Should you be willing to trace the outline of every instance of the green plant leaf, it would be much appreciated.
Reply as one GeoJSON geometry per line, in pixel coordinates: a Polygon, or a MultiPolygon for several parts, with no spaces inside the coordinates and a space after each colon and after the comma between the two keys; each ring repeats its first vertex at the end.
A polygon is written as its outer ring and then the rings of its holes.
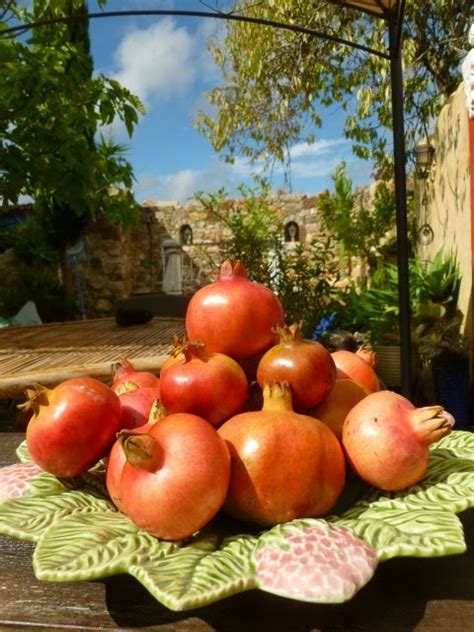
{"type": "Polygon", "coordinates": [[[20,462],[23,463],[31,462],[32,460],[30,453],[29,453],[26,440],[23,440],[16,450],[16,455],[20,462]]]}

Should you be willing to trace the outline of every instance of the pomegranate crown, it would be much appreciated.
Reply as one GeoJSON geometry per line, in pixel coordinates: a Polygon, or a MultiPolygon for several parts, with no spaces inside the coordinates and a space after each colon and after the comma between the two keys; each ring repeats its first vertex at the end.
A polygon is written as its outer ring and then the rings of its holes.
{"type": "Polygon", "coordinates": [[[120,359],[120,361],[113,363],[111,367],[112,373],[112,377],[115,379],[123,376],[130,372],[134,372],[135,368],[131,362],[125,357],[120,359]]]}
{"type": "Polygon", "coordinates": [[[38,413],[41,405],[47,405],[49,402],[48,395],[50,391],[49,389],[38,383],[32,383],[32,388],[26,389],[25,393],[26,397],[26,401],[17,405],[18,409],[26,411],[32,411],[35,417],[38,413]]]}
{"type": "Polygon", "coordinates": [[[286,381],[265,381],[263,388],[263,410],[269,411],[274,410],[282,410],[293,411],[291,385],[286,381]]]}
{"type": "Polygon", "coordinates": [[[273,333],[275,333],[278,338],[280,342],[287,342],[299,340],[303,340],[303,336],[302,332],[303,322],[299,321],[298,323],[294,323],[289,326],[285,325],[281,327],[277,326],[272,329],[273,333]]]}
{"type": "Polygon", "coordinates": [[[230,259],[226,259],[222,264],[220,268],[218,276],[218,280],[229,279],[237,277],[247,278],[247,273],[245,268],[242,262],[238,259],[235,263],[230,259]]]}
{"type": "Polygon", "coordinates": [[[199,358],[203,360],[208,360],[209,355],[206,351],[204,343],[199,340],[190,341],[185,334],[182,336],[173,336],[172,343],[172,350],[170,354],[171,357],[176,358],[181,355],[183,355],[186,362],[195,357],[199,358]]]}

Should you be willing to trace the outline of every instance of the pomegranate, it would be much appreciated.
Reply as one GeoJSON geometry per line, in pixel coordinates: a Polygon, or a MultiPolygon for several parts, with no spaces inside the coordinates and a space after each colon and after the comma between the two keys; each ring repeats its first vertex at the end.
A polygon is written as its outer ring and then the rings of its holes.
{"type": "Polygon", "coordinates": [[[283,382],[264,386],[264,403],[261,411],[240,413],[219,427],[218,433],[228,444],[232,462],[230,486],[224,508],[231,515],[239,519],[269,526],[298,518],[323,516],[334,506],[343,488],[345,480],[345,461],[341,445],[331,430],[317,419],[293,412],[290,386],[283,382]]]}
{"type": "Polygon", "coordinates": [[[189,339],[202,341],[210,353],[219,352],[240,360],[254,356],[272,346],[275,341],[274,327],[283,325],[284,319],[283,309],[278,298],[268,287],[249,280],[245,268],[239,260],[235,265],[227,259],[221,266],[217,281],[201,288],[193,296],[188,306],[185,319],[186,332],[189,339]]]}
{"type": "Polygon", "coordinates": [[[147,422],[153,405],[160,398],[160,388],[152,387],[143,387],[127,390],[119,394],[121,406],[121,418],[120,423],[122,429],[132,429],[141,426],[147,422]]]}
{"type": "Polygon", "coordinates": [[[247,399],[248,389],[248,382],[242,369],[235,360],[221,353],[208,353],[200,342],[188,343],[182,346],[184,361],[179,361],[169,367],[161,377],[160,393],[161,401],[168,414],[183,412],[194,414],[203,417],[213,425],[217,425],[238,411],[247,399]]]}
{"type": "Polygon", "coordinates": [[[398,394],[390,391],[380,391],[369,395],[362,400],[350,411],[343,424],[342,441],[350,464],[358,476],[372,485],[386,491],[398,491],[415,484],[422,479],[428,466],[429,452],[429,445],[447,435],[451,430],[455,419],[440,406],[431,406],[416,408],[409,400],[398,394]]]}
{"type": "Polygon", "coordinates": [[[230,475],[230,457],[225,443],[207,421],[195,415],[179,414],[169,415],[152,426],[147,433],[133,433],[123,438],[123,447],[127,461],[123,469],[120,486],[120,494],[125,512],[137,526],[164,540],[180,540],[190,536],[208,523],[221,507],[225,499],[230,475]]]}
{"type": "Polygon", "coordinates": [[[370,392],[374,392],[380,390],[380,384],[378,376],[370,364],[356,353],[345,350],[337,350],[331,354],[335,363],[337,371],[336,379],[350,379],[366,387],[370,392]]]}
{"type": "Polygon", "coordinates": [[[289,327],[276,328],[278,343],[267,351],[260,361],[257,372],[257,381],[262,389],[265,382],[284,381],[288,382],[292,391],[292,399],[295,409],[305,409],[314,406],[326,397],[336,380],[336,368],[330,353],[324,346],[317,342],[303,339],[300,325],[294,324],[289,327]]]}
{"type": "Polygon", "coordinates": [[[37,385],[27,391],[28,400],[20,407],[34,411],[27,428],[26,438],[29,452],[34,462],[45,470],[59,477],[69,478],[81,475],[101,459],[110,448],[120,427],[120,401],[117,395],[105,384],[92,377],[68,379],[52,389],[37,385]]]}
{"type": "Polygon", "coordinates": [[[139,433],[148,432],[152,425],[167,415],[157,399],[152,406],[148,421],[142,425],[129,430],[122,430],[118,435],[122,440],[118,438],[115,442],[106,460],[106,485],[110,498],[118,509],[123,512],[123,505],[120,494],[120,484],[123,468],[126,462],[126,459],[122,443],[123,438],[134,433],[139,433]]]}
{"type": "Polygon", "coordinates": [[[157,376],[150,372],[144,371],[137,371],[133,365],[128,359],[124,358],[119,362],[112,365],[113,379],[112,390],[118,394],[141,387],[159,388],[160,380],[157,376]]]}
{"type": "Polygon", "coordinates": [[[360,401],[370,393],[367,388],[351,380],[346,379],[336,380],[333,387],[326,397],[317,405],[308,411],[309,415],[318,419],[324,423],[335,433],[339,440],[342,440],[342,427],[345,419],[350,410],[360,401]]]}

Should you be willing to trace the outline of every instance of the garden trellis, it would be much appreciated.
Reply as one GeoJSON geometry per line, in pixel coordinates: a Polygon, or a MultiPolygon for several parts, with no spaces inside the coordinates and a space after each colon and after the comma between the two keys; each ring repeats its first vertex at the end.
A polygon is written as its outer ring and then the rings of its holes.
{"type": "Polygon", "coordinates": [[[325,0],[330,3],[341,7],[341,10],[352,9],[384,21],[387,27],[388,45],[384,50],[375,49],[358,42],[353,42],[324,32],[299,25],[247,16],[236,9],[224,11],[218,9],[205,11],[195,10],[159,9],[112,11],[103,11],[83,16],[64,17],[21,24],[5,29],[1,33],[0,37],[11,37],[31,29],[56,23],[62,23],[82,19],[92,19],[134,16],[174,16],[241,21],[279,29],[285,29],[328,40],[390,60],[391,95],[392,103],[394,171],[396,205],[397,255],[399,286],[399,320],[401,345],[402,393],[409,398],[411,394],[411,348],[408,255],[408,241],[406,187],[406,162],[404,126],[402,52],[402,34],[406,0],[325,0]]]}

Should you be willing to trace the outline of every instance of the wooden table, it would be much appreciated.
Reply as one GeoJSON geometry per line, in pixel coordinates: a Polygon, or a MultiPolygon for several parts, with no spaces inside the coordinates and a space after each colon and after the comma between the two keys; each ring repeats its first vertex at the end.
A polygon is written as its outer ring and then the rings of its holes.
{"type": "Polygon", "coordinates": [[[149,323],[125,327],[117,325],[115,319],[109,318],[67,322],[0,329],[0,398],[23,396],[25,388],[36,382],[49,386],[53,386],[66,379],[85,375],[106,381],[111,379],[111,365],[126,356],[139,370],[148,370],[157,372],[171,348],[172,335],[181,335],[184,331],[183,318],[161,318],[155,317],[149,323]]]}
{"type": "MultiPolygon", "coordinates": [[[[462,555],[431,559],[394,559],[381,564],[372,580],[349,602],[339,605],[314,605],[283,599],[256,590],[234,596],[200,609],[179,613],[171,612],[154,600],[144,588],[130,576],[117,576],[98,581],[69,584],[42,583],[35,579],[31,568],[33,545],[0,536],[0,630],[45,630],[52,632],[63,630],[150,630],[186,632],[346,632],[474,632],[474,509],[461,515],[465,527],[468,551],[462,555]]],[[[0,433],[0,466],[15,462],[14,450],[24,438],[20,433],[0,433]]]]}

